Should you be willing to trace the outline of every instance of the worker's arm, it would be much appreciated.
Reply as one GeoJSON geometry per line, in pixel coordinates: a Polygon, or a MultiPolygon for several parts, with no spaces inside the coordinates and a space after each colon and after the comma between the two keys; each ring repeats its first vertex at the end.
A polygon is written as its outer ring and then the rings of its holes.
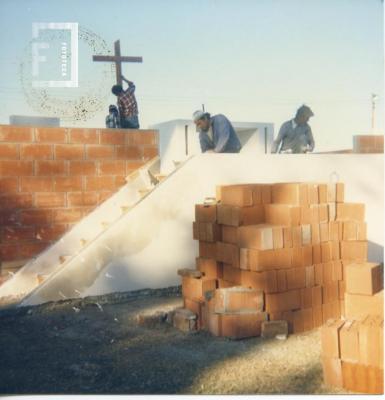
{"type": "MultiPolygon", "coordinates": [[[[222,153],[225,148],[230,137],[232,127],[229,120],[224,116],[222,115],[218,115],[214,118],[216,118],[215,123],[215,130],[218,136],[218,141],[213,151],[217,153],[222,153]]],[[[213,127],[213,132],[214,130],[214,125],[213,127]]]]}
{"type": "Polygon", "coordinates": [[[277,137],[273,142],[271,149],[271,153],[277,153],[279,149],[281,143],[285,135],[286,130],[285,128],[285,124],[283,124],[280,129],[277,137]]]}
{"type": "Polygon", "coordinates": [[[311,128],[309,125],[308,134],[307,132],[308,138],[308,144],[310,148],[309,151],[313,151],[313,150],[315,146],[314,138],[312,132],[311,128]]]}
{"type": "Polygon", "coordinates": [[[122,75],[121,77],[123,81],[127,83],[128,84],[128,88],[124,91],[127,93],[127,92],[133,94],[135,90],[135,86],[133,82],[128,80],[122,75]]]}

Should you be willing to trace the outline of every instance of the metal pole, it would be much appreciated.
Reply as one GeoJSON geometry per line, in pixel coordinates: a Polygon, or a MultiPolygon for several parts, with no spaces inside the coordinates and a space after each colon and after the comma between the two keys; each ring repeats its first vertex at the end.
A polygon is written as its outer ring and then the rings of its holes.
{"type": "Polygon", "coordinates": [[[188,125],[185,125],[185,154],[188,155],[188,125]]]}
{"type": "Polygon", "coordinates": [[[203,112],[205,112],[205,108],[204,104],[202,104],[202,108],[203,112]]]}
{"type": "Polygon", "coordinates": [[[265,148],[265,154],[267,154],[267,127],[264,127],[264,132],[265,148]]]}
{"type": "Polygon", "coordinates": [[[375,115],[376,101],[378,98],[379,97],[375,94],[372,94],[371,98],[372,102],[371,125],[371,129],[373,133],[375,129],[375,115]]]}

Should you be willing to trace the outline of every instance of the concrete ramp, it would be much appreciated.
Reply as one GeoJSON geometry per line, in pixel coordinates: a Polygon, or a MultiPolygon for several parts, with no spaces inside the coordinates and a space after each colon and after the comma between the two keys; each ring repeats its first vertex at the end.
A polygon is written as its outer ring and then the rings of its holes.
{"type": "MultiPolygon", "coordinates": [[[[49,270],[54,259],[43,254],[32,264],[25,267],[0,289],[0,296],[18,293],[24,297],[20,305],[30,305],[55,300],[146,288],[157,288],[180,284],[176,270],[183,267],[194,267],[198,249],[197,243],[192,239],[192,222],[194,218],[194,204],[202,202],[205,197],[215,196],[215,185],[248,182],[260,182],[311,181],[328,182],[341,181],[346,184],[345,197],[347,202],[362,202],[366,204],[366,220],[368,224],[369,258],[373,261],[383,261],[383,181],[383,155],[271,155],[255,156],[248,154],[202,154],[187,161],[152,190],[149,194],[123,213],[116,199],[116,207],[101,207],[97,210],[100,220],[88,226],[90,234],[99,229],[101,221],[105,220],[108,225],[91,241],[79,249],[80,237],[74,238],[74,251],[64,263],[54,268],[46,279],[27,293],[23,291],[23,276],[29,273],[42,274],[49,270]]],[[[55,250],[57,256],[61,253],[60,242],[55,250]]]]}

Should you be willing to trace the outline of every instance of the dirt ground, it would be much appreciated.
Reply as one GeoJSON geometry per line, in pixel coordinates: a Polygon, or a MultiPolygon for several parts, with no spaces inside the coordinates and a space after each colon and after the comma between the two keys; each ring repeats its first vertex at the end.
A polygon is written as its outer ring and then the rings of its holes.
{"type": "Polygon", "coordinates": [[[182,333],[165,322],[149,327],[138,325],[136,316],[141,313],[152,313],[158,310],[168,311],[183,304],[177,291],[157,290],[126,297],[120,296],[112,300],[105,297],[58,302],[36,307],[0,311],[0,394],[305,394],[350,393],[325,387],[322,381],[322,368],[320,360],[320,340],[319,329],[305,334],[292,335],[285,341],[258,338],[236,341],[214,337],[205,332],[190,334],[182,333]]]}

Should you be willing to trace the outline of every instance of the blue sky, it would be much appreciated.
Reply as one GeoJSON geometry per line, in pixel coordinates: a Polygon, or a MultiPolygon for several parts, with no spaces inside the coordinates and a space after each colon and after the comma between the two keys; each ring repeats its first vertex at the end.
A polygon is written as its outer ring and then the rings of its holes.
{"type": "MultiPolygon", "coordinates": [[[[313,108],[315,115],[310,121],[316,141],[316,150],[351,148],[353,134],[370,133],[370,93],[378,94],[376,126],[378,133],[383,133],[384,56],[383,5],[381,0],[144,0],[138,1],[74,0],[0,0],[0,43],[1,47],[0,104],[0,123],[8,123],[9,114],[39,115],[27,102],[20,83],[20,63],[26,60],[25,51],[30,42],[33,22],[75,22],[100,36],[112,50],[114,40],[121,39],[122,55],[143,56],[144,64],[124,64],[124,75],[136,83],[141,127],[176,118],[190,118],[192,112],[204,103],[208,112],[226,114],[233,121],[274,122],[276,134],[281,123],[291,118],[299,106],[304,102],[313,108]]],[[[82,44],[79,64],[80,90],[87,90],[91,85],[103,92],[105,107],[86,122],[66,121],[61,125],[103,127],[106,110],[116,99],[108,92],[114,77],[109,66],[93,62],[82,44]],[[108,67],[110,72],[107,79],[101,79],[100,71],[108,67]]],[[[67,88],[57,92],[59,98],[74,97],[77,90],[67,88]]]]}

